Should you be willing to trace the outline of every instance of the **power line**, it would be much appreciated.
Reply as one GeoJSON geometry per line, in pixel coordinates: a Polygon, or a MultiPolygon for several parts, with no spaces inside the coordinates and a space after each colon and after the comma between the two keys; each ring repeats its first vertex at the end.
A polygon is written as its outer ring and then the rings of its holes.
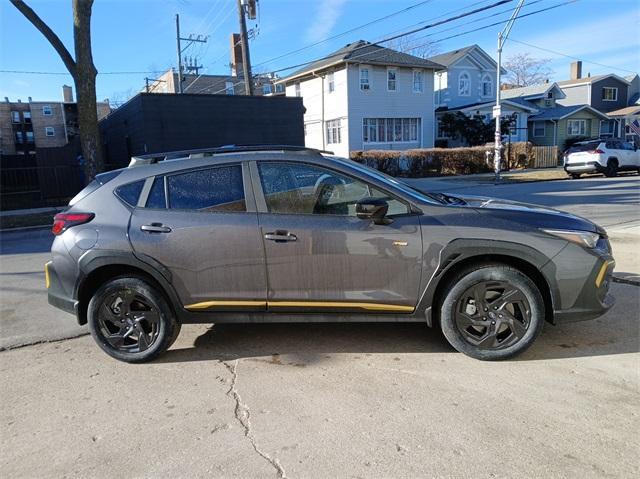
{"type": "MultiPolygon", "coordinates": [[[[71,76],[71,74],[67,72],[57,72],[35,71],[11,70],[0,70],[0,73],[19,74],[26,74],[49,75],[62,75],[71,76]]],[[[133,75],[159,73],[167,70],[155,70],[153,71],[125,71],[103,72],[98,72],[98,75],[133,75]]]]}
{"type": "Polygon", "coordinates": [[[637,73],[634,71],[625,69],[617,67],[615,67],[585,59],[580,57],[580,58],[569,55],[528,43],[511,38],[508,40],[511,41],[544,51],[560,56],[562,56],[570,59],[577,60],[611,69],[622,71],[629,73],[637,73]]]}

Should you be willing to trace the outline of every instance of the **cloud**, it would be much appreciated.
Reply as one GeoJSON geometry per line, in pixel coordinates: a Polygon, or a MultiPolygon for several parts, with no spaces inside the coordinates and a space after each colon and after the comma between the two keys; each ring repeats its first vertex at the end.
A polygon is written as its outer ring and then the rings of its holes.
{"type": "Polygon", "coordinates": [[[312,19],[312,26],[306,31],[306,37],[308,41],[317,41],[322,40],[328,36],[342,14],[343,8],[347,0],[322,0],[318,2],[317,14],[312,19]]]}

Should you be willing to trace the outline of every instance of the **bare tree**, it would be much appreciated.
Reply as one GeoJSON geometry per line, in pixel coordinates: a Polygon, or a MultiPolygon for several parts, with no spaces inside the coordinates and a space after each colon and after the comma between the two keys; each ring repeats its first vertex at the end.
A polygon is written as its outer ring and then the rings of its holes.
{"type": "Polygon", "coordinates": [[[439,49],[436,43],[417,36],[414,34],[412,35],[404,36],[387,42],[385,46],[390,49],[413,55],[424,59],[438,54],[439,49]]]}
{"type": "Polygon", "coordinates": [[[75,60],[60,39],[44,21],[22,0],[9,0],[20,11],[49,42],[59,55],[74,80],[76,91],[81,148],[85,161],[85,176],[90,182],[103,168],[102,153],[100,147],[96,98],[96,81],[97,71],[94,65],[92,55],[90,26],[93,0],[72,0],[74,28],[74,42],[75,60]]]}
{"type": "Polygon", "coordinates": [[[523,53],[514,55],[507,59],[503,65],[508,72],[506,76],[506,83],[513,85],[515,87],[522,87],[542,83],[548,79],[552,72],[548,66],[549,59],[538,59],[531,57],[529,53],[523,53]]]}

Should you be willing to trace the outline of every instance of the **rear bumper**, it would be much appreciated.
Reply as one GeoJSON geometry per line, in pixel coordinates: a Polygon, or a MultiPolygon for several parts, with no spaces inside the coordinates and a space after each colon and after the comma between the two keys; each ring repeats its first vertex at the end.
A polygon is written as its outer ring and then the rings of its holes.
{"type": "Polygon", "coordinates": [[[599,261],[580,292],[574,306],[568,309],[554,311],[554,323],[560,323],[581,321],[594,319],[606,313],[615,303],[615,298],[609,293],[609,289],[615,264],[615,262],[610,255],[603,258],[599,261]]]}
{"type": "Polygon", "coordinates": [[[78,301],[68,296],[64,289],[51,261],[45,265],[45,279],[49,304],[57,308],[74,315],[77,317],[78,305],[78,301]]]}
{"type": "Polygon", "coordinates": [[[565,164],[564,169],[567,173],[579,173],[600,172],[604,171],[604,167],[596,161],[590,161],[586,162],[577,162],[565,164]]]}

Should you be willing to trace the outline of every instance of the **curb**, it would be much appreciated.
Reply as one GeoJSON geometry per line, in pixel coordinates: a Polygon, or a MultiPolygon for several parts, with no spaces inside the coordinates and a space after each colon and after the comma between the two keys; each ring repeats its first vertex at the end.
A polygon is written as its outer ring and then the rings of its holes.
{"type": "Polygon", "coordinates": [[[614,275],[613,277],[612,275],[612,281],[616,283],[626,284],[636,286],[640,286],[640,281],[631,279],[621,278],[614,275]]]}

